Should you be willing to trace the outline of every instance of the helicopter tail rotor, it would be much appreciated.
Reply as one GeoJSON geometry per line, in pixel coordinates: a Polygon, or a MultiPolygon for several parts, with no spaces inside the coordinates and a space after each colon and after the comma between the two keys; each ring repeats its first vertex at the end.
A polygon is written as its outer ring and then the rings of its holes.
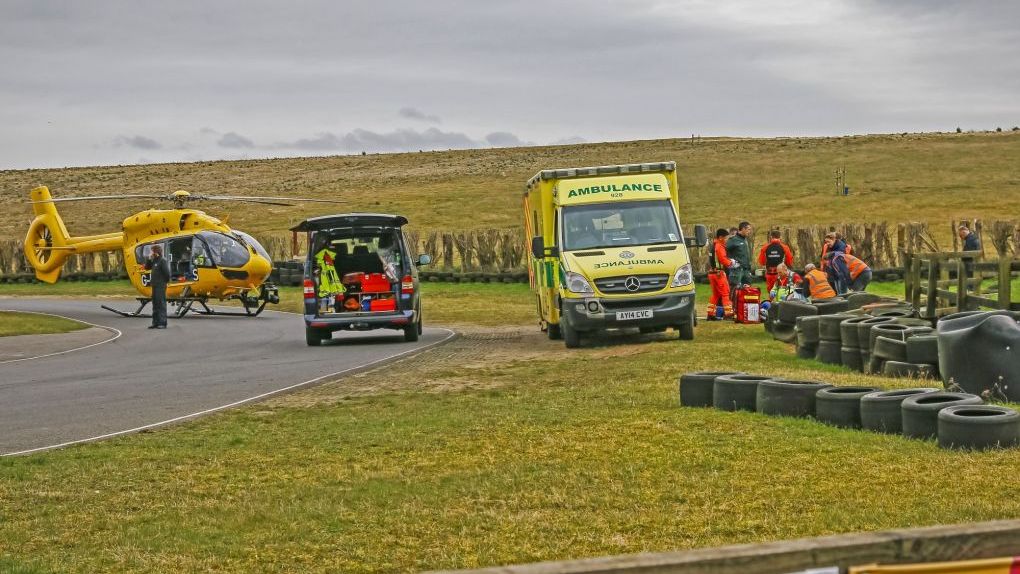
{"type": "Polygon", "coordinates": [[[59,279],[62,267],[71,254],[121,249],[122,233],[80,237],[71,237],[60,215],[57,210],[47,187],[41,186],[31,190],[30,196],[32,200],[35,217],[29,228],[24,244],[24,253],[28,262],[33,268],[38,279],[47,283],[54,283],[59,279]]]}

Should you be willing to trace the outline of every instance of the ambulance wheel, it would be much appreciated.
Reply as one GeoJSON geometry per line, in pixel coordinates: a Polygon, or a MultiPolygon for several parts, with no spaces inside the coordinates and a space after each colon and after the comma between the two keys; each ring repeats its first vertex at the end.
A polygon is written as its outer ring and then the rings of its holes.
{"type": "Polygon", "coordinates": [[[547,324],[547,335],[550,340],[559,340],[563,338],[561,328],[559,324],[547,324]]]}
{"type": "Polygon", "coordinates": [[[560,329],[566,348],[578,348],[581,344],[581,333],[572,327],[566,319],[565,317],[561,317],[560,329]]]}
{"type": "Polygon", "coordinates": [[[679,340],[693,340],[695,336],[694,319],[692,316],[689,321],[681,324],[676,327],[679,335],[679,340]]]}

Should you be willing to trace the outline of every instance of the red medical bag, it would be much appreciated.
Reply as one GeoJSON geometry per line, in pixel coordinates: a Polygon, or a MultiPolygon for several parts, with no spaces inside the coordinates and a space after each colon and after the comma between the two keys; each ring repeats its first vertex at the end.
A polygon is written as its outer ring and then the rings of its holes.
{"type": "Polygon", "coordinates": [[[736,290],[733,297],[734,311],[734,320],[738,323],[761,323],[760,309],[761,299],[761,292],[759,288],[755,287],[744,287],[736,290]]]}

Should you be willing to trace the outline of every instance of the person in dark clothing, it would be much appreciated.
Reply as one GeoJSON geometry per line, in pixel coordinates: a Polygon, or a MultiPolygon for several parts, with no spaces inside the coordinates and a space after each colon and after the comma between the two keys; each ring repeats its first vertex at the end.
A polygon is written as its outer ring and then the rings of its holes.
{"type": "Polygon", "coordinates": [[[726,243],[727,257],[736,262],[735,266],[729,269],[728,277],[731,289],[734,293],[744,285],[750,285],[753,281],[751,262],[751,250],[749,238],[753,230],[750,222],[744,221],[739,224],[737,233],[729,238],[726,243]]]}
{"type": "Polygon", "coordinates": [[[150,256],[144,265],[145,269],[150,271],[150,277],[149,284],[152,290],[152,324],[149,329],[165,329],[167,325],[167,304],[166,295],[167,285],[170,280],[171,274],[168,262],[163,258],[162,247],[154,244],[151,249],[150,256]]]}
{"type": "MultiPolygon", "coordinates": [[[[970,251],[979,252],[982,250],[980,241],[976,234],[970,230],[967,225],[961,225],[958,229],[958,234],[963,243],[962,251],[970,251]]],[[[971,279],[973,275],[974,262],[973,259],[964,259],[964,265],[966,276],[971,279]]]]}

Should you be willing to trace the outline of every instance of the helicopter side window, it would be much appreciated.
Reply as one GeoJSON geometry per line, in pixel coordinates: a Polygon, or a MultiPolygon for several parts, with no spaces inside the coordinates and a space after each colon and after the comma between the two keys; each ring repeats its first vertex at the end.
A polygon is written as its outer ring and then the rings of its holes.
{"type": "Polygon", "coordinates": [[[243,267],[249,260],[251,255],[249,249],[234,238],[221,233],[204,231],[197,234],[204,240],[208,247],[213,261],[217,266],[231,268],[236,268],[243,267]]]}
{"type": "Polygon", "coordinates": [[[192,238],[191,250],[192,264],[198,268],[210,268],[214,267],[213,261],[205,243],[202,239],[194,235],[192,238]]]}
{"type": "Polygon", "coordinates": [[[139,265],[144,265],[150,257],[153,245],[161,245],[164,249],[164,253],[167,252],[162,242],[155,242],[157,243],[152,243],[140,245],[135,248],[135,253],[136,263],[139,265]]]}
{"type": "Polygon", "coordinates": [[[233,230],[234,235],[244,243],[251,247],[255,252],[257,254],[268,261],[272,262],[272,258],[266,250],[255,238],[248,234],[237,230],[233,230]]]}

